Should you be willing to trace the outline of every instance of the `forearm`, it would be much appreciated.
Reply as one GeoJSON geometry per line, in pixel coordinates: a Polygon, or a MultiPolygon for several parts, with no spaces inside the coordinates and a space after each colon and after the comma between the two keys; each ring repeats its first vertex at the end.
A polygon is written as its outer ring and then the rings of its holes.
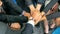
{"type": "Polygon", "coordinates": [[[12,1],[14,0],[9,0],[7,1],[10,6],[11,7],[15,10],[21,14],[23,11],[24,10],[12,1]]]}
{"type": "Polygon", "coordinates": [[[0,15],[0,21],[4,21],[11,22],[26,22],[28,20],[27,17],[22,16],[18,16],[6,15],[0,15]]]}
{"type": "MultiPolygon", "coordinates": [[[[25,31],[24,29],[23,34],[32,34],[33,33],[34,21],[35,20],[28,20],[27,25],[26,23],[25,31]],[[27,33],[27,31],[28,31],[28,32],[27,33]]],[[[30,19],[31,19],[31,18],[30,17],[30,19]]]]}
{"type": "Polygon", "coordinates": [[[23,32],[21,33],[24,34],[32,34],[33,32],[33,26],[30,24],[26,24],[26,26],[23,32]]]}
{"type": "Polygon", "coordinates": [[[47,20],[49,20],[60,17],[60,12],[57,12],[46,16],[47,20]]]}

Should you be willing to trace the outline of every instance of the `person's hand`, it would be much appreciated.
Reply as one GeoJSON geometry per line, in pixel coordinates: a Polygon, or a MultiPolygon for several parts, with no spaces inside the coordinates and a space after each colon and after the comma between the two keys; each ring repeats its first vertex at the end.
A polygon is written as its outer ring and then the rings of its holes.
{"type": "Polygon", "coordinates": [[[55,21],[58,27],[59,25],[60,27],[60,17],[59,17],[55,19],[55,21]]]}
{"type": "Polygon", "coordinates": [[[44,20],[42,19],[43,17],[42,16],[46,13],[42,12],[41,12],[37,10],[35,10],[35,11],[32,15],[33,18],[35,22],[36,25],[38,22],[44,20]]]}
{"type": "Polygon", "coordinates": [[[24,11],[24,16],[28,17],[28,19],[29,19],[31,15],[29,14],[31,13],[25,12],[24,11]]]}
{"type": "Polygon", "coordinates": [[[10,28],[14,30],[18,30],[22,27],[21,26],[20,24],[16,22],[17,23],[12,23],[10,27],[12,27],[10,28]]]}

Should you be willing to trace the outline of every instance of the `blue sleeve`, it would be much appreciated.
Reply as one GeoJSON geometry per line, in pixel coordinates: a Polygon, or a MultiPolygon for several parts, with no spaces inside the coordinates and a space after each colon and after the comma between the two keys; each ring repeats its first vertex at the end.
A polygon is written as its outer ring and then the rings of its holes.
{"type": "Polygon", "coordinates": [[[17,4],[16,0],[13,0],[14,3],[17,4]]]}

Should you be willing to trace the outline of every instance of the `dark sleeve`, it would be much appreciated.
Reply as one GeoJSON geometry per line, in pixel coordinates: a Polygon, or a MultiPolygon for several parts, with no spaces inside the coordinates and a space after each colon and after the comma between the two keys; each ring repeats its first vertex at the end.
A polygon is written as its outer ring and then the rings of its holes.
{"type": "Polygon", "coordinates": [[[60,5],[60,0],[58,2],[60,5]]]}
{"type": "Polygon", "coordinates": [[[5,11],[2,7],[1,9],[2,13],[5,14],[7,13],[5,11]]]}
{"type": "Polygon", "coordinates": [[[25,0],[25,1],[28,6],[32,4],[33,4],[32,1],[33,0],[25,0]]]}
{"type": "Polygon", "coordinates": [[[0,21],[4,21],[11,22],[24,22],[28,21],[28,18],[24,16],[18,16],[6,15],[0,15],[0,21]]]}
{"type": "Polygon", "coordinates": [[[9,5],[11,7],[15,10],[21,14],[23,12],[22,8],[15,3],[14,4],[13,0],[7,0],[7,2],[9,5]]]}
{"type": "Polygon", "coordinates": [[[44,0],[38,0],[37,4],[38,2],[38,4],[42,4],[46,1],[44,0]]]}
{"type": "Polygon", "coordinates": [[[49,20],[60,17],[60,12],[56,12],[56,13],[51,14],[45,17],[47,17],[47,20],[49,20]]]}
{"type": "Polygon", "coordinates": [[[32,25],[27,23],[25,28],[23,32],[21,33],[24,34],[32,34],[33,32],[33,26],[32,25]]]}

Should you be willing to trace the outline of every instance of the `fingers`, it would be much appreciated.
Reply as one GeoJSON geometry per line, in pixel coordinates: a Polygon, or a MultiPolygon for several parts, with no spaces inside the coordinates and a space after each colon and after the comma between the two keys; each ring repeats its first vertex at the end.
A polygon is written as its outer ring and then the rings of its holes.
{"type": "Polygon", "coordinates": [[[31,15],[34,11],[35,9],[36,8],[32,5],[31,5],[29,6],[30,10],[31,15]]]}
{"type": "Polygon", "coordinates": [[[36,9],[39,10],[40,10],[42,5],[41,4],[37,4],[36,9]]]}
{"type": "Polygon", "coordinates": [[[52,10],[56,10],[58,8],[59,4],[57,2],[52,8],[52,10]]]}
{"type": "Polygon", "coordinates": [[[30,13],[26,12],[24,12],[24,16],[28,17],[28,20],[31,16],[30,13]]]}
{"type": "Polygon", "coordinates": [[[43,12],[38,11],[40,10],[35,10],[35,11],[32,15],[33,18],[35,22],[36,25],[38,22],[43,20],[47,18],[46,17],[42,15],[46,14],[43,12]]]}

